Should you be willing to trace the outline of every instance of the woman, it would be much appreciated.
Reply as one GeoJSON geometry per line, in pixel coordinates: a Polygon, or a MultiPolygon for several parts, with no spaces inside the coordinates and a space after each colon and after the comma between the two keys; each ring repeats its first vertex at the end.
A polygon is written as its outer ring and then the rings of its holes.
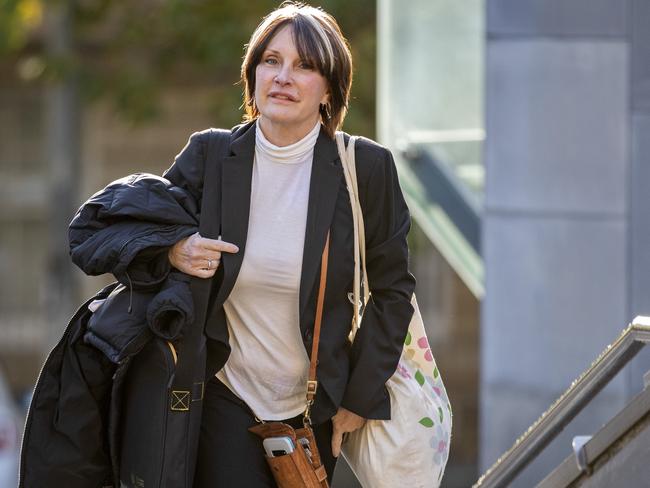
{"type": "MultiPolygon", "coordinates": [[[[215,280],[218,290],[213,298],[217,312],[206,326],[213,378],[206,387],[195,487],[276,486],[264,459],[261,441],[246,429],[260,420],[284,420],[298,427],[302,423],[321,253],[329,230],[330,236],[329,266],[317,374],[319,385],[312,415],[318,446],[330,479],[345,434],[361,427],[367,419],[390,419],[390,402],[384,384],[396,369],[412,312],[410,302],[415,280],[408,271],[407,233],[411,224],[390,151],[367,139],[359,139],[356,146],[357,172],[367,238],[367,264],[372,296],[353,346],[347,340],[353,311],[347,296],[353,281],[353,227],[349,196],[333,136],[343,122],[347,109],[352,78],[352,62],[349,47],[333,17],[319,9],[289,2],[267,16],[253,33],[241,68],[247,122],[233,129],[229,156],[222,162],[222,240],[206,239],[197,234],[176,243],[167,254],[172,266],[189,275],[215,280]]],[[[200,199],[203,157],[206,150],[206,132],[195,133],[164,176],[200,199]]]]}

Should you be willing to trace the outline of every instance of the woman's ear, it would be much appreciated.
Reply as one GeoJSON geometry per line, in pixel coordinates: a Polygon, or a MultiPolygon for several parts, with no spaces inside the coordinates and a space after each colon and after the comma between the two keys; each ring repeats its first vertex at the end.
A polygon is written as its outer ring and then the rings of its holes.
{"type": "Polygon", "coordinates": [[[323,96],[320,102],[321,105],[325,105],[326,107],[329,103],[330,99],[330,93],[328,92],[326,92],[323,96]]]}

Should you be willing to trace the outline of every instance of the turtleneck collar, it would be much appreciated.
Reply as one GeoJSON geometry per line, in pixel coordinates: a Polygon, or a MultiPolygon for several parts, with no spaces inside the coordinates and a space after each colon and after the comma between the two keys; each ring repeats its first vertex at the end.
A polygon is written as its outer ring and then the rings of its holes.
{"type": "Polygon", "coordinates": [[[256,131],[256,151],[261,156],[271,161],[279,163],[292,164],[304,162],[312,153],[314,147],[319,135],[321,123],[319,121],[309,133],[304,136],[301,140],[287,146],[277,146],[268,141],[257,122],[256,131]]]}

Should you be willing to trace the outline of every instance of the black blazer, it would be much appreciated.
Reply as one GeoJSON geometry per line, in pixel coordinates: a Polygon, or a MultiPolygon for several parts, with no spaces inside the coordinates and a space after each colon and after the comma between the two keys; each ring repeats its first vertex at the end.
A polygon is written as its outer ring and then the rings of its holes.
{"type": "MultiPolygon", "coordinates": [[[[352,346],[347,341],[353,310],[347,295],[352,290],[353,272],[353,226],[350,202],[335,141],[322,128],[315,146],[309,194],[306,230],[299,297],[300,332],[308,355],[311,351],[321,257],[328,229],[331,236],[327,282],[317,372],[319,384],[312,413],[313,422],[319,423],[333,416],[340,405],[365,418],[390,419],[390,399],[384,384],[396,370],[413,310],[410,301],[416,281],[408,270],[407,234],[410,227],[410,216],[400,188],[393,158],[387,149],[368,139],[358,138],[356,145],[357,178],[366,231],[367,268],[372,296],[364,314],[360,329],[352,346]]],[[[240,250],[237,254],[223,253],[221,264],[214,278],[208,318],[205,329],[208,340],[208,378],[224,366],[230,352],[228,332],[223,305],[234,285],[245,253],[249,213],[256,124],[248,123],[233,128],[229,156],[223,160],[220,173],[221,207],[221,235],[223,240],[236,244],[240,250]]],[[[187,144],[163,176],[201,200],[203,169],[208,143],[212,130],[193,133],[187,144]]],[[[215,228],[213,234],[204,237],[217,238],[220,230],[215,228]]]]}

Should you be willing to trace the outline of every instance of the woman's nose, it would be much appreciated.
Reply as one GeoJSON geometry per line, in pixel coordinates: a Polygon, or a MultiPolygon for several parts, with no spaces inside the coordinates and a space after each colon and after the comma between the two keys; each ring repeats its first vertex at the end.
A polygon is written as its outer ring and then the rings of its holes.
{"type": "Polygon", "coordinates": [[[283,65],[273,80],[282,85],[287,84],[291,82],[291,67],[287,65],[283,65]]]}

